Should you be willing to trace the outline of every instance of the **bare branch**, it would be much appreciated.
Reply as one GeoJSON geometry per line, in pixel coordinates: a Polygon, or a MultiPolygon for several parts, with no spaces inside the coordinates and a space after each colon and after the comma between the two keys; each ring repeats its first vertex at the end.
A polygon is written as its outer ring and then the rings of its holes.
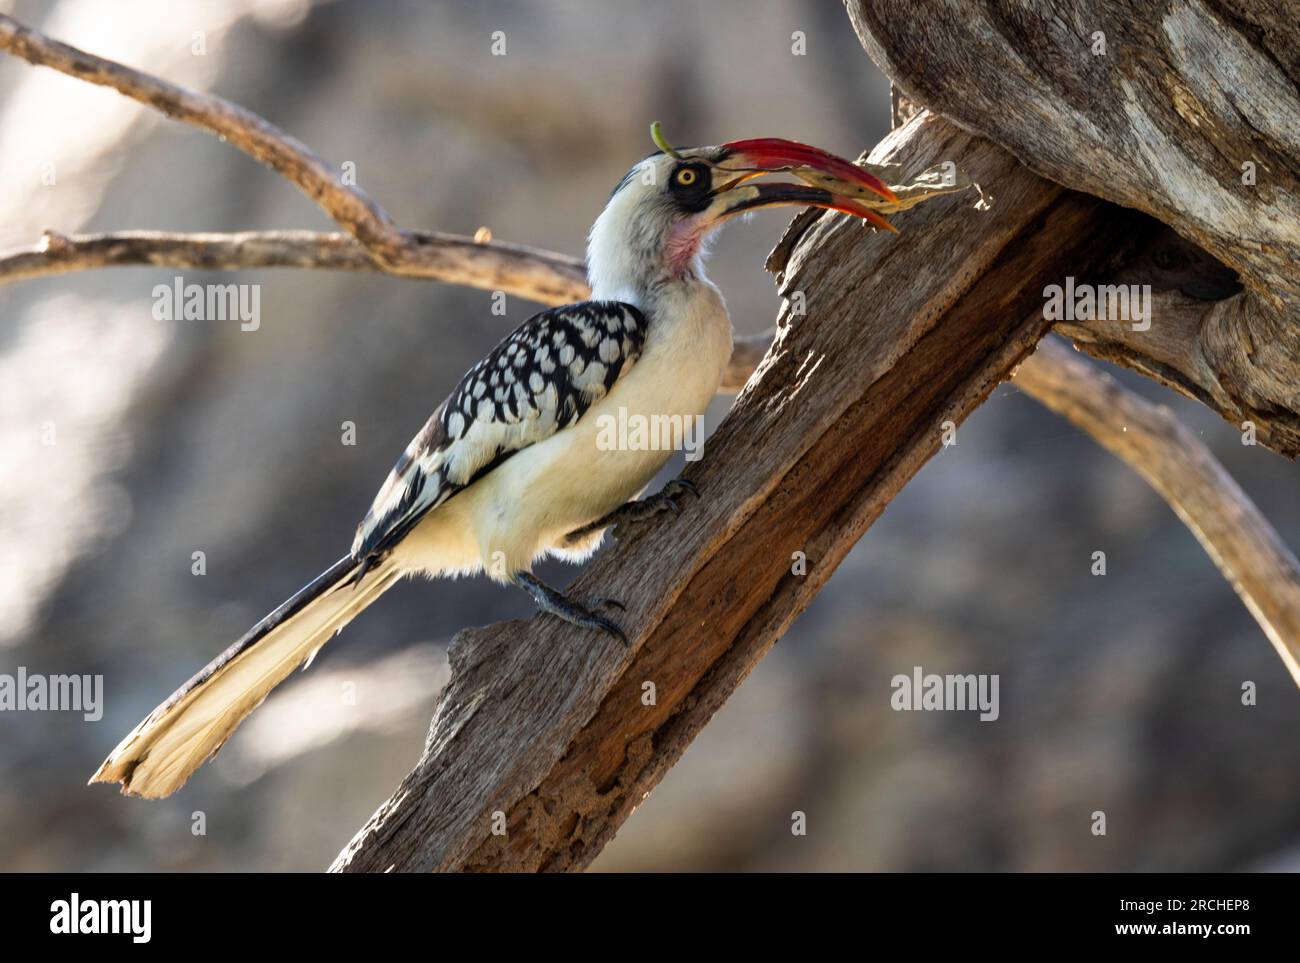
{"type": "Polygon", "coordinates": [[[223,98],[191,90],[56,41],[0,13],[0,48],[33,64],[52,68],[77,79],[110,88],[175,119],[211,132],[296,184],[300,189],[379,260],[392,267],[403,263],[409,251],[409,239],[393,219],[361,190],[343,184],[335,170],[310,148],[254,113],[223,98]]]}
{"type": "MultiPolygon", "coordinates": [[[[130,231],[93,235],[63,235],[49,230],[37,245],[0,254],[0,284],[104,267],[151,266],[184,269],[239,270],[261,268],[287,268],[387,272],[389,268],[374,261],[352,237],[341,233],[281,230],[233,233],[181,233],[130,231]]],[[[481,242],[464,236],[415,230],[409,233],[416,251],[400,275],[506,293],[552,306],[580,301],[590,296],[583,261],[563,255],[496,241],[481,242]]],[[[761,360],[773,338],[771,333],[736,337],[733,355],[721,389],[725,392],[739,392],[761,360]]]]}
{"type": "Polygon", "coordinates": [[[0,283],[110,266],[141,266],[225,270],[280,267],[385,272],[508,293],[546,304],[572,303],[589,295],[582,261],[558,254],[500,242],[482,242],[458,235],[418,231],[408,233],[412,246],[399,273],[373,260],[362,246],[348,234],[290,230],[233,233],[176,233],[135,231],[70,236],[48,231],[37,245],[0,254],[0,283]]]}
{"type": "Polygon", "coordinates": [[[1253,424],[1261,444],[1291,459],[1300,455],[1300,323],[1269,310],[1260,299],[1244,292],[1218,300],[1203,300],[1171,290],[1154,292],[1151,324],[1146,331],[1136,331],[1131,323],[1103,318],[1058,324],[1057,330],[1075,340],[1081,350],[1098,358],[1129,367],[1209,407],[1238,429],[1253,424]]]}
{"type": "Polygon", "coordinates": [[[1046,339],[1020,367],[1014,381],[1021,390],[1080,427],[1145,478],[1192,531],[1269,638],[1296,683],[1300,686],[1300,565],[1274,529],[1207,448],[1164,407],[1151,404],[1054,339],[1046,339]]]}

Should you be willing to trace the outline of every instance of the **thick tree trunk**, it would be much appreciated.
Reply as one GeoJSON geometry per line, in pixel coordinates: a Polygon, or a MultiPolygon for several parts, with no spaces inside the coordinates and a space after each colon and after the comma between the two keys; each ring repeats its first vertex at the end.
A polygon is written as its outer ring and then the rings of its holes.
{"type": "Polygon", "coordinates": [[[847,0],[846,7],[866,50],[907,97],[1004,146],[1032,170],[1061,184],[1149,213],[1236,271],[1245,290],[1229,297],[1196,295],[1174,287],[1145,333],[1121,324],[1079,324],[1065,330],[1087,351],[1142,371],[1206,403],[1235,424],[1252,421],[1262,442],[1293,458],[1300,451],[1300,183],[1300,18],[1288,0],[1233,0],[1226,2],[1147,0],[968,0],[955,9],[946,0],[915,0],[902,16],[897,4],[881,0],[847,0]]]}

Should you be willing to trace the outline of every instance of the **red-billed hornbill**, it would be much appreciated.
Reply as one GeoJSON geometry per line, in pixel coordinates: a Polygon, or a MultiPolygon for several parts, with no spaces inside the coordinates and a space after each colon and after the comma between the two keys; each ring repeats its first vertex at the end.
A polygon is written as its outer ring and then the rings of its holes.
{"type": "Polygon", "coordinates": [[[539,581],[530,571],[538,559],[551,555],[578,561],[592,554],[609,526],[640,524],[694,488],[679,479],[651,498],[631,502],[662,468],[672,450],[622,450],[597,442],[602,416],[696,418],[716,394],[733,347],[730,321],[720,292],[702,273],[702,247],[709,234],[737,213],[778,205],[813,206],[846,212],[894,230],[861,200],[865,191],[893,202],[890,188],[866,170],[816,148],[780,139],[743,140],[718,146],[675,150],[654,130],[660,150],[641,161],[619,183],[589,234],[588,267],[593,300],[541,312],[525,322],[468,371],[403,453],[359,526],[350,552],[254,627],[185,684],[126,736],[90,780],[122,783],[122,792],[154,798],[170,795],[216,751],[267,693],[402,576],[418,573],[437,576],[485,572],[497,582],[518,585],[547,613],[628,641],[616,623],[539,581]],[[788,170],[805,183],[751,183],[753,177],[788,170]]]}

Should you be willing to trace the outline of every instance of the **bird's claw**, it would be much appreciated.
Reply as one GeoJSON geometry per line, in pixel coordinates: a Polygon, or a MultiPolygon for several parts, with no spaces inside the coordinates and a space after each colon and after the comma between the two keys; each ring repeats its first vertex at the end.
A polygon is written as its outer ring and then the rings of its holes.
{"type": "Polygon", "coordinates": [[[628,506],[635,512],[620,520],[611,530],[612,538],[619,539],[634,532],[653,518],[669,510],[675,515],[679,515],[682,509],[681,498],[684,494],[700,498],[698,487],[692,482],[683,478],[678,478],[667,482],[660,491],[649,497],[628,506]]]}
{"type": "Polygon", "coordinates": [[[628,638],[619,625],[611,620],[591,612],[590,617],[590,626],[605,632],[615,638],[626,648],[630,648],[631,644],[628,638]]]}
{"type": "Polygon", "coordinates": [[[690,494],[697,498],[700,497],[698,486],[693,482],[687,479],[679,477],[669,481],[661,491],[661,494],[668,493],[670,497],[677,496],[683,494],[690,494]]]}
{"type": "MultiPolygon", "coordinates": [[[[596,614],[593,610],[592,617],[599,627],[616,638],[627,648],[631,648],[631,643],[621,628],[613,621],[596,614]]],[[[607,607],[622,612],[626,612],[626,606],[619,600],[608,597],[601,597],[594,602],[593,609],[598,609],[607,607]]]]}
{"type": "MultiPolygon", "coordinates": [[[[616,638],[626,647],[631,647],[628,638],[619,625],[574,601],[561,592],[545,584],[529,571],[516,572],[512,580],[532,597],[541,611],[551,614],[572,625],[599,630],[616,638]]],[[[622,610],[622,604],[610,599],[599,599],[592,608],[611,602],[622,610]]]]}

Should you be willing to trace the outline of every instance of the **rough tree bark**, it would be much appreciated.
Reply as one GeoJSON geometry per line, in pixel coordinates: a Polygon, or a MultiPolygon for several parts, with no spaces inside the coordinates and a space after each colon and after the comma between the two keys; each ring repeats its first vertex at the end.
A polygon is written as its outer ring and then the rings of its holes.
{"type": "Polygon", "coordinates": [[[949,0],[916,0],[903,17],[889,0],[845,0],[850,17],[867,52],[907,97],[1010,149],[1028,168],[1064,185],[1149,213],[1239,273],[1245,291],[1209,305],[1173,296],[1146,333],[1121,324],[1079,324],[1066,330],[1088,352],[1141,371],[1211,406],[1233,424],[1252,421],[1265,444],[1292,458],[1300,453],[1300,185],[1300,18],[1288,0],[1049,0],[968,0],[955,9],[949,0]]]}

